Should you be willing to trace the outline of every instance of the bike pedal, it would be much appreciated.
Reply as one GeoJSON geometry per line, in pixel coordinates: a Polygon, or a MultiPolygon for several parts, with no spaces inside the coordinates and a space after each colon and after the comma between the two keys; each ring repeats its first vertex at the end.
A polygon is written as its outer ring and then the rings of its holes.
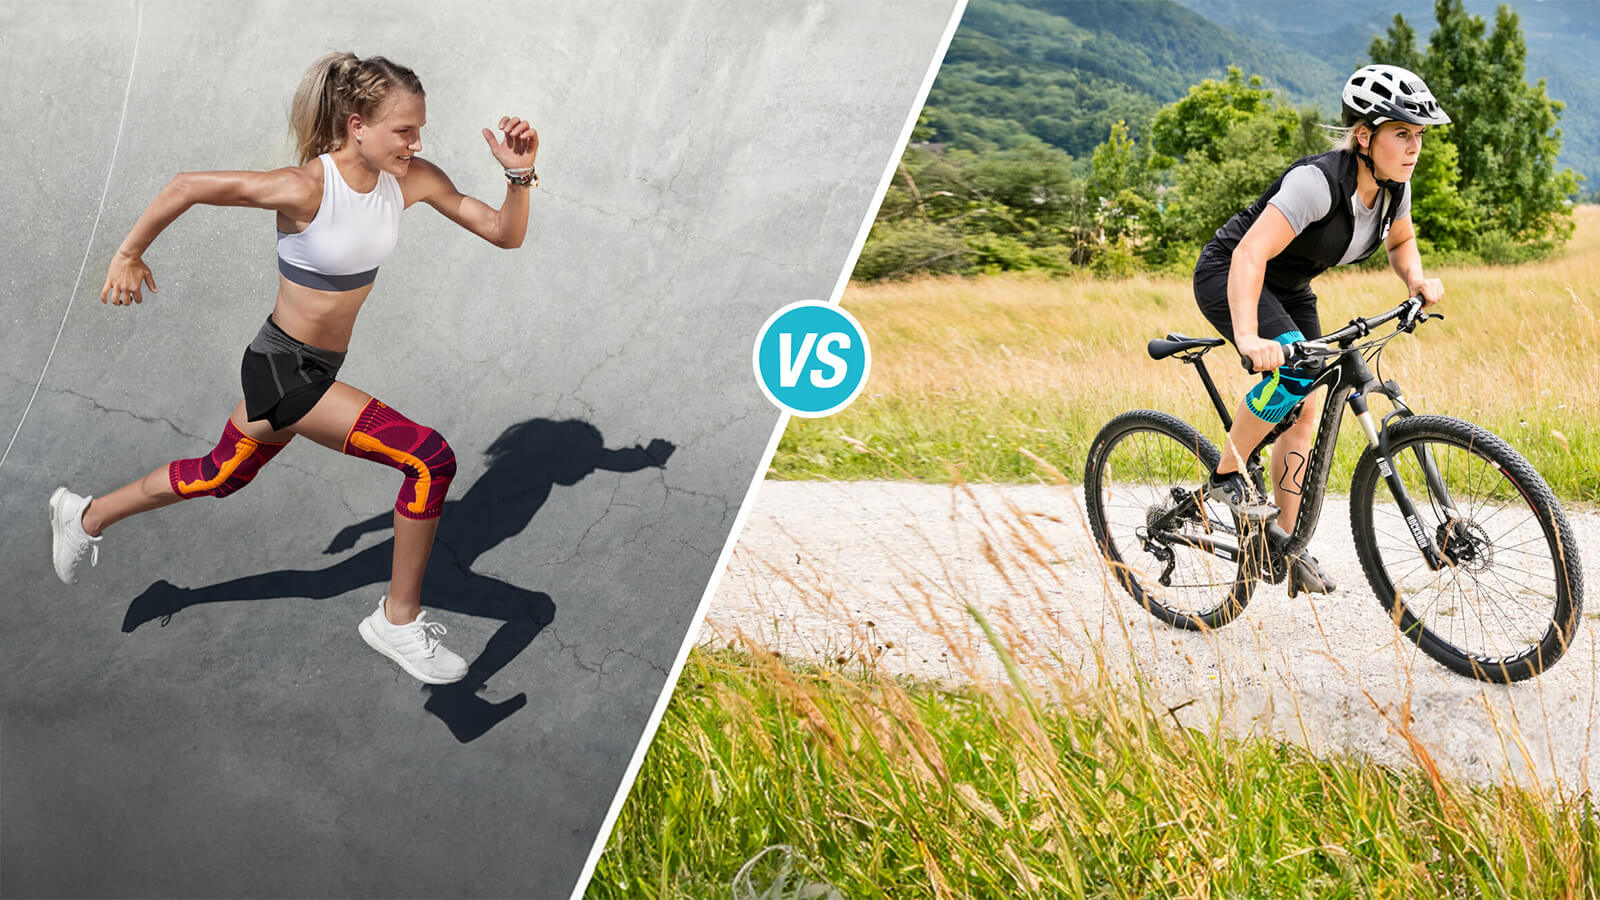
{"type": "Polygon", "coordinates": [[[1309,595],[1314,593],[1331,594],[1337,589],[1337,585],[1321,568],[1313,558],[1302,557],[1294,560],[1290,566],[1287,581],[1288,594],[1291,599],[1302,593],[1309,595]]]}

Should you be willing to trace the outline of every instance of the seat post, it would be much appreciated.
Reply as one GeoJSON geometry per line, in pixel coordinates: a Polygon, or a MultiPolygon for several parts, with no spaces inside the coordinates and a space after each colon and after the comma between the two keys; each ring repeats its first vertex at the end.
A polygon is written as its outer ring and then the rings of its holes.
{"type": "Polygon", "coordinates": [[[1201,355],[1197,354],[1192,356],[1186,356],[1180,357],[1184,363],[1194,365],[1205,388],[1223,424],[1224,431],[1230,431],[1233,423],[1230,414],[1205,366],[1201,355]]]}

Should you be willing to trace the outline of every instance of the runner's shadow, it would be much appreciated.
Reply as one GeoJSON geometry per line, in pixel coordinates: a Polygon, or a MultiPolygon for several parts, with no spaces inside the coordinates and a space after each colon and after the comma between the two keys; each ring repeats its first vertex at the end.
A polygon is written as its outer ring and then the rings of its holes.
{"type": "MultiPolygon", "coordinates": [[[[460,498],[447,501],[423,584],[426,607],[503,621],[458,684],[423,687],[426,709],[441,719],[460,742],[472,741],[527,704],[525,692],[495,704],[478,696],[490,677],[511,663],[554,618],[556,606],[550,596],[471,571],[478,557],[523,531],[557,485],[571,486],[598,469],[627,473],[650,467],[663,468],[676,446],[658,437],[645,447],[606,449],[600,431],[586,421],[534,419],[509,426],[488,448],[489,467],[460,498]]],[[[293,598],[325,599],[386,582],[391,574],[393,537],[322,569],[272,571],[190,590],[158,580],[133,600],[126,612],[122,630],[130,633],[143,624],[159,618],[164,626],[174,614],[190,607],[210,603],[293,598]]],[[[351,550],[363,535],[392,528],[392,513],[386,512],[339,530],[324,553],[335,554],[351,550]]]]}

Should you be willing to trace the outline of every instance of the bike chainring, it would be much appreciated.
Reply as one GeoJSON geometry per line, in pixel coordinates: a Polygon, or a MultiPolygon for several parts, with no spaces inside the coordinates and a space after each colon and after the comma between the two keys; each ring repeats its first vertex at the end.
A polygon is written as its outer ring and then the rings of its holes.
{"type": "Polygon", "coordinates": [[[1276,584],[1282,583],[1289,573],[1292,563],[1284,548],[1288,539],[1286,535],[1278,539],[1266,526],[1248,527],[1240,537],[1241,552],[1246,553],[1257,578],[1276,584]]]}

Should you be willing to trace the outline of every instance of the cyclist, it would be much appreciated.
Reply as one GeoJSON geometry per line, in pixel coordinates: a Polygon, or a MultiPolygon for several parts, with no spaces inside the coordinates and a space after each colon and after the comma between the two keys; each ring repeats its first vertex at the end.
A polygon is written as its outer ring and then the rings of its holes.
{"type": "MultiPolygon", "coordinates": [[[[1218,467],[1205,486],[1205,495],[1258,522],[1272,522],[1292,533],[1298,509],[1309,449],[1318,420],[1317,401],[1307,397],[1315,372],[1285,365],[1285,345],[1322,336],[1311,279],[1332,266],[1360,262],[1384,245],[1392,268],[1412,295],[1420,294],[1430,307],[1444,297],[1441,280],[1425,277],[1410,215],[1410,182],[1427,127],[1451,122],[1420,77],[1396,66],[1369,65],[1352,74],[1342,90],[1342,131],[1332,151],[1298,160],[1251,205],[1224,224],[1201,252],[1194,275],[1194,292],[1202,313],[1264,377],[1241,400],[1218,467]],[[1299,405],[1300,416],[1278,439],[1271,459],[1275,504],[1259,496],[1242,470],[1245,457],[1299,405]]],[[[1308,554],[1291,567],[1288,592],[1329,592],[1335,586],[1308,554]]]]}
{"type": "Polygon", "coordinates": [[[296,90],[290,114],[301,165],[267,172],[202,172],[178,174],[151,202],[113,256],[100,300],[116,305],[142,303],[142,286],[157,287],[142,254],[165,228],[195,203],[271,209],[277,213],[279,274],[275,307],[243,355],[242,394],[209,455],[174,461],[102,497],[80,496],[60,486],[49,499],[55,571],[63,582],[74,585],[83,557],[97,565],[102,531],[122,519],[198,496],[223,497],[242,488],[298,434],[337,451],[394,467],[406,475],[395,507],[393,569],[388,592],[357,628],[367,643],[423,682],[439,684],[459,681],[469,669],[461,657],[440,645],[444,626],[424,619],[420,606],[422,581],[447,490],[456,468],[453,452],[443,436],[336,378],[349,344],[356,316],[371,290],[379,265],[394,249],[402,210],[421,200],[462,227],[505,249],[518,248],[525,237],[539,136],[522,118],[500,119],[503,143],[487,127],[481,132],[510,183],[500,210],[458,192],[442,170],[418,156],[426,114],[423,88],[414,71],[381,58],[333,52],[314,63],[296,90]]]}

